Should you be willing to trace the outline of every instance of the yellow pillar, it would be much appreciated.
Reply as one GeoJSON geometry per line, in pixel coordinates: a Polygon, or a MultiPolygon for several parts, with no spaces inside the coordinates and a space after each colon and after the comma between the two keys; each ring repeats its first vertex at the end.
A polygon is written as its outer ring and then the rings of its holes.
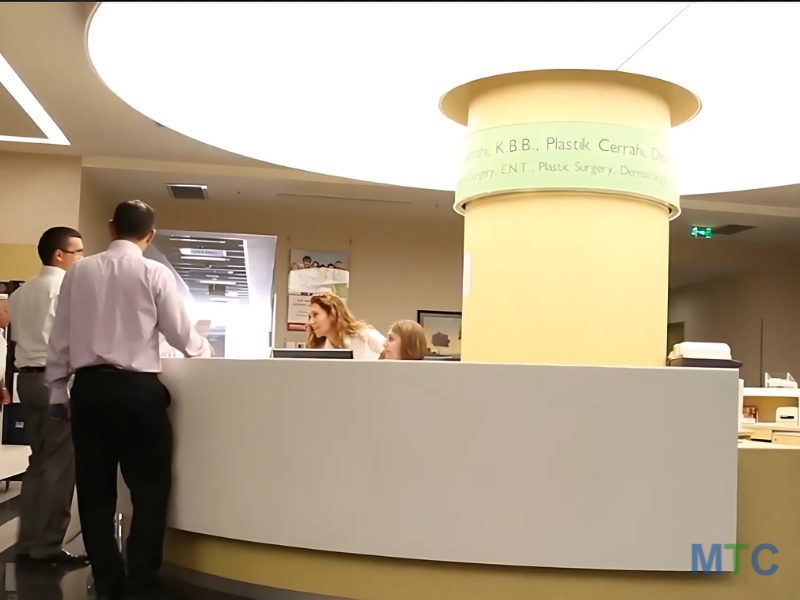
{"type": "Polygon", "coordinates": [[[457,191],[456,208],[465,215],[465,295],[463,303],[462,360],[478,362],[663,366],[666,354],[669,218],[679,213],[678,193],[671,176],[666,130],[693,117],[700,110],[699,100],[687,90],[663,81],[627,73],[571,70],[517,73],[478,80],[452,90],[441,99],[440,108],[450,118],[469,127],[464,146],[464,172],[457,191]]]}

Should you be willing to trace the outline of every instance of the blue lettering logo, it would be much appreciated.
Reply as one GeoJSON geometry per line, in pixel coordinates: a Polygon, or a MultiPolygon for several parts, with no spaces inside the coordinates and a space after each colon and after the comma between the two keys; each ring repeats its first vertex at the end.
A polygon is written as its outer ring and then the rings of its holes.
{"type": "MultiPolygon", "coordinates": [[[[698,574],[701,570],[703,574],[710,574],[713,569],[716,574],[722,573],[722,556],[723,544],[711,544],[708,555],[705,554],[702,544],[692,544],[692,574],[698,574]]],[[[778,565],[773,563],[769,568],[762,569],[760,565],[760,556],[763,551],[769,551],[773,556],[779,552],[773,544],[763,543],[754,548],[751,557],[752,568],[759,575],[766,576],[774,574],[778,570],[778,565]]],[[[733,573],[738,575],[740,571],[740,551],[749,549],[749,544],[724,544],[724,550],[733,550],[733,573]]]]}

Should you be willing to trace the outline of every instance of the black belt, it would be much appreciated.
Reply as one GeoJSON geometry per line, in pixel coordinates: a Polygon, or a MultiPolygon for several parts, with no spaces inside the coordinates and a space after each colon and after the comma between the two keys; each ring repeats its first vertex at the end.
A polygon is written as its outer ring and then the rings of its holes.
{"type": "Polygon", "coordinates": [[[76,374],[85,373],[96,373],[100,372],[124,374],[129,374],[145,376],[157,377],[159,373],[143,372],[126,370],[109,364],[100,364],[79,368],[76,370],[76,374]]]}
{"type": "Polygon", "coordinates": [[[21,367],[17,370],[21,373],[41,373],[45,372],[45,367],[21,367]]]}
{"type": "Polygon", "coordinates": [[[96,365],[84,367],[77,369],[75,373],[94,372],[112,372],[123,373],[127,371],[114,366],[106,364],[99,364],[101,365],[96,365]]]}

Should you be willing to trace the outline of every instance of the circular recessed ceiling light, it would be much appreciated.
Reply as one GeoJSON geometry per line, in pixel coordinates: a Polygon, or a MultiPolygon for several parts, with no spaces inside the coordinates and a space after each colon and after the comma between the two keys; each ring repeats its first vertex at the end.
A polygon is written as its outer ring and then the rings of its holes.
{"type": "Polygon", "coordinates": [[[88,50],[95,69],[110,89],[139,112],[183,134],[222,149],[288,167],[379,183],[453,191],[458,175],[458,144],[466,129],[446,118],[437,110],[440,97],[454,87],[479,78],[503,73],[541,69],[615,69],[657,77],[686,87],[701,98],[704,110],[692,121],[672,131],[679,187],[683,195],[750,189],[799,183],[797,140],[800,136],[799,85],[794,74],[800,54],[800,3],[294,3],[101,3],[88,32],[88,50]]]}

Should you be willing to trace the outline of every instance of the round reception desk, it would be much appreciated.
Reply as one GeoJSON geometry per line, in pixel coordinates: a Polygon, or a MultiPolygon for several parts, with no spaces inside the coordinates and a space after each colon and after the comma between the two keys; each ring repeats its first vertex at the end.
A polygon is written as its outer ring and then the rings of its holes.
{"type": "Polygon", "coordinates": [[[800,454],[793,450],[737,450],[738,372],[725,370],[322,360],[173,360],[165,360],[162,378],[173,395],[172,416],[175,435],[174,481],[164,559],[173,568],[257,599],[265,587],[353,599],[580,599],[743,598],[754,593],[800,593],[796,564],[800,559],[799,490],[800,454]],[[780,566],[772,576],[758,575],[744,549],[735,575],[734,552],[725,549],[714,564],[713,545],[738,543],[754,548],[763,542],[777,546],[778,555],[762,552],[756,567],[780,566]],[[699,574],[691,574],[698,561],[697,543],[703,546],[699,574]]]}

